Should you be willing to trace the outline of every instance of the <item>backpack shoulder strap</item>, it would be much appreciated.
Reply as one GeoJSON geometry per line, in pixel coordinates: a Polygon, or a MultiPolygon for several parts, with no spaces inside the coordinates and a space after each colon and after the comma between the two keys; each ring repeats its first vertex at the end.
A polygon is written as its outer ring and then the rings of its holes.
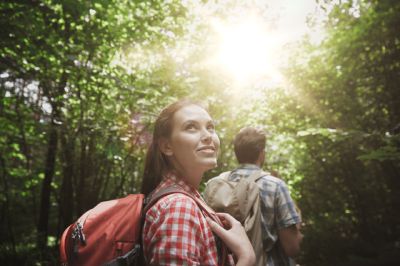
{"type": "MultiPolygon", "coordinates": [[[[247,179],[248,180],[251,182],[255,182],[260,178],[266,175],[269,175],[269,173],[265,172],[260,169],[260,170],[253,171],[253,173],[248,176],[247,179]]],[[[229,172],[224,172],[217,176],[223,179],[228,180],[228,178],[232,172],[233,171],[227,171],[229,172]]]]}
{"type": "MultiPolygon", "coordinates": [[[[161,189],[153,194],[150,195],[150,197],[145,199],[145,205],[142,213],[145,215],[148,210],[160,199],[165,196],[175,193],[178,193],[186,195],[194,200],[201,210],[205,212],[209,217],[220,225],[223,226],[222,222],[212,209],[201,199],[194,196],[187,192],[177,185],[173,185],[168,187],[161,189]]],[[[222,248],[222,264],[220,265],[224,265],[228,259],[228,251],[225,243],[222,248]]]]}
{"type": "MultiPolygon", "coordinates": [[[[146,199],[145,206],[143,212],[144,214],[160,199],[170,194],[177,193],[183,194],[193,199],[200,208],[202,210],[206,212],[210,217],[214,219],[215,213],[202,199],[195,197],[191,194],[187,192],[180,187],[176,185],[173,185],[162,189],[151,195],[150,194],[150,198],[146,199]]],[[[219,218],[218,221],[219,223],[219,218]]]]}
{"type": "Polygon", "coordinates": [[[233,171],[226,171],[228,172],[224,172],[219,175],[220,177],[226,180],[228,180],[229,177],[232,172],[233,171]]]}
{"type": "Polygon", "coordinates": [[[149,195],[149,196],[145,198],[144,203],[144,208],[143,212],[144,214],[160,199],[170,194],[177,193],[190,194],[185,192],[181,187],[174,185],[172,186],[171,186],[161,189],[158,191],[149,195]]]}
{"type": "Polygon", "coordinates": [[[255,170],[257,171],[253,171],[253,173],[248,176],[247,179],[249,182],[255,182],[260,178],[263,176],[264,176],[264,172],[261,170],[255,170]]]}

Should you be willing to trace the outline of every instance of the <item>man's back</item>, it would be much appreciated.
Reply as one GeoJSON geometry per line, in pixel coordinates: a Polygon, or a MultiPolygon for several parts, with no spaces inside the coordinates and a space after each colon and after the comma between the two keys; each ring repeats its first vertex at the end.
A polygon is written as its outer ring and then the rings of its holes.
{"type": "MultiPolygon", "coordinates": [[[[295,205],[291,197],[287,186],[284,181],[268,174],[256,181],[259,188],[260,203],[263,245],[264,250],[267,252],[267,265],[270,266],[292,265],[293,261],[289,258],[296,256],[300,250],[300,244],[302,237],[299,227],[301,220],[300,216],[296,211],[295,205]]],[[[234,150],[236,158],[240,166],[231,172],[229,179],[234,180],[242,178],[247,178],[255,171],[259,171],[265,162],[266,150],[266,133],[261,128],[249,127],[243,127],[236,135],[233,141],[234,150]]]]}
{"type": "MultiPolygon", "coordinates": [[[[291,198],[287,186],[283,180],[270,175],[266,175],[258,179],[256,182],[260,190],[259,190],[261,202],[261,216],[263,240],[263,244],[264,248],[267,252],[267,266],[286,265],[292,265],[292,261],[285,253],[279,242],[279,230],[288,228],[301,222],[301,219],[295,208],[295,204],[291,198]]],[[[257,165],[251,164],[243,164],[231,172],[229,179],[231,181],[239,181],[240,178],[247,178],[255,171],[259,171],[260,169],[257,165]]]]}

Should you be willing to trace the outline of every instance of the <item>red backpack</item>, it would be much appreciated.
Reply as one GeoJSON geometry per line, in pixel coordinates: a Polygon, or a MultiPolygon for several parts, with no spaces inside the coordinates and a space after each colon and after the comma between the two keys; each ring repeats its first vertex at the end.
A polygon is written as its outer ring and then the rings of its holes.
{"type": "MultiPolygon", "coordinates": [[[[218,222],[219,220],[214,213],[205,203],[183,190],[178,186],[171,186],[154,193],[151,197],[145,200],[143,194],[132,194],[125,197],[108,201],[102,202],[82,215],[77,221],[69,226],[63,233],[60,242],[60,257],[61,265],[65,266],[84,265],[105,265],[110,266],[127,265],[145,265],[141,248],[141,233],[144,222],[144,215],[158,200],[167,195],[174,193],[182,193],[194,199],[203,212],[218,222]]],[[[227,251],[225,245],[222,245],[222,266],[227,260],[227,251]]]]}

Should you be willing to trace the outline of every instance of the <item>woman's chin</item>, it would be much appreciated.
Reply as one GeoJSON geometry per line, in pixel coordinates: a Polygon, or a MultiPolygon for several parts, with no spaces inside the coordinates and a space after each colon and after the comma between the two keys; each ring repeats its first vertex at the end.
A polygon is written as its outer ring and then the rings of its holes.
{"type": "Polygon", "coordinates": [[[215,160],[208,160],[205,164],[206,171],[216,168],[218,165],[216,158],[215,160]]]}

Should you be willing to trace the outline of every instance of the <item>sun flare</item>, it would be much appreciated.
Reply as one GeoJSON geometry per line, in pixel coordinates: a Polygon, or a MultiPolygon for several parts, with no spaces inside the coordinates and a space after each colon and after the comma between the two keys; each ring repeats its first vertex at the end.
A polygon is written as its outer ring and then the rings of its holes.
{"type": "Polygon", "coordinates": [[[237,81],[241,83],[249,81],[251,79],[255,79],[264,77],[278,81],[282,78],[277,67],[277,60],[276,56],[277,40],[267,29],[266,25],[259,19],[252,18],[241,21],[234,24],[230,24],[216,23],[216,28],[219,38],[216,54],[214,59],[216,64],[222,67],[223,71],[228,73],[237,81]]]}

